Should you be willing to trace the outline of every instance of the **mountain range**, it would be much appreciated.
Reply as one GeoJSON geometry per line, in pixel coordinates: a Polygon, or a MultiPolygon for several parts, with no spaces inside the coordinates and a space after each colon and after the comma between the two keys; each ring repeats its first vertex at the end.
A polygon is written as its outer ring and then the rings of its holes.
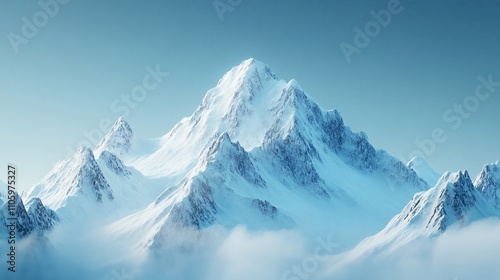
{"type": "MultiPolygon", "coordinates": [[[[99,232],[119,240],[127,252],[161,252],[164,248],[179,247],[205,230],[215,227],[230,229],[242,226],[253,232],[273,230],[298,230],[310,239],[327,233],[334,236],[342,251],[351,251],[351,257],[400,246],[418,237],[434,238],[454,226],[460,227],[488,217],[500,217],[500,163],[487,164],[473,182],[466,171],[448,172],[440,176],[420,157],[405,164],[383,150],[373,147],[364,132],[353,132],[346,124],[338,111],[324,109],[294,81],[279,80],[267,65],[254,59],[248,59],[225,74],[215,87],[209,90],[193,114],[183,119],[162,137],[147,140],[137,134],[124,118],[119,118],[109,132],[95,148],[82,147],[70,158],[59,162],[40,183],[21,195],[16,195],[19,236],[47,236],[51,241],[53,229],[66,228],[82,231],[99,227],[99,232]]],[[[0,198],[0,220],[5,221],[7,199],[4,193],[0,198]]]]}

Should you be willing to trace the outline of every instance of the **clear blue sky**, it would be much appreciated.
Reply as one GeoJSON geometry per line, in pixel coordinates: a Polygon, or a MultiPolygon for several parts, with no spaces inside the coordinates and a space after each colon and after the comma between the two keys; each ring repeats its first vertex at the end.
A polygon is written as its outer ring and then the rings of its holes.
{"type": "Polygon", "coordinates": [[[390,20],[348,63],[339,45],[343,42],[355,46],[355,26],[363,29],[374,19],[370,12],[386,9],[391,1],[305,1],[285,0],[279,1],[245,0],[219,17],[212,0],[138,1],[71,0],[51,16],[44,18],[41,6],[35,1],[4,0],[0,4],[0,93],[2,105],[0,112],[0,167],[9,162],[18,164],[21,188],[27,188],[41,180],[57,161],[68,156],[67,147],[74,147],[85,138],[82,131],[97,129],[101,119],[117,119],[120,114],[110,108],[112,102],[131,92],[147,74],[146,67],[160,65],[160,69],[171,74],[125,117],[139,134],[149,138],[161,136],[183,117],[190,115],[201,101],[206,91],[215,85],[220,77],[233,66],[250,57],[266,62],[280,78],[288,80],[293,78],[326,109],[338,108],[347,124],[357,131],[364,130],[373,144],[406,161],[411,152],[418,149],[415,140],[430,137],[434,128],[441,128],[447,138],[444,143],[436,143],[435,151],[425,158],[439,171],[469,169],[474,176],[484,164],[500,159],[500,86],[488,97],[475,104],[472,97],[479,82],[477,77],[491,74],[494,81],[500,81],[500,3],[496,1],[458,1],[402,0],[390,20]],[[33,24],[33,16],[41,27],[19,46],[17,54],[11,44],[12,32],[22,37],[23,17],[33,24]],[[467,97],[472,112],[462,115],[452,110],[444,120],[443,114],[455,104],[462,104],[467,97]]]}

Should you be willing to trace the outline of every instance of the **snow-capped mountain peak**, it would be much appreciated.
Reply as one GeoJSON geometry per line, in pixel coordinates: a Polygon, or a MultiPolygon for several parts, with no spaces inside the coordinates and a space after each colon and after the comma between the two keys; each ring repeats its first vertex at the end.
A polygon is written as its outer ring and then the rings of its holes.
{"type": "Polygon", "coordinates": [[[92,151],[91,149],[87,147],[81,146],[77,151],[73,157],[74,160],[76,164],[83,164],[90,161],[94,160],[94,156],[92,151]]]}
{"type": "Polygon", "coordinates": [[[196,111],[209,111],[211,114],[223,119],[228,124],[234,126],[238,125],[239,118],[255,113],[255,107],[256,103],[260,107],[262,102],[266,102],[264,99],[272,98],[273,92],[268,90],[279,81],[276,76],[267,65],[254,59],[248,59],[232,69],[224,75],[215,88],[209,90],[202,102],[201,107],[196,111]]]}
{"type": "Polygon", "coordinates": [[[103,139],[96,147],[94,152],[97,158],[103,151],[107,150],[119,156],[125,154],[132,148],[133,138],[134,134],[132,129],[122,116],[121,118],[120,116],[114,124],[107,135],[103,139]]]}
{"type": "Polygon", "coordinates": [[[388,228],[396,228],[400,229],[408,226],[414,229],[430,233],[437,233],[445,231],[450,226],[457,223],[463,225],[485,217],[492,216],[498,214],[483,198],[474,186],[467,171],[460,171],[454,173],[446,172],[439,180],[436,186],[425,192],[416,194],[400,214],[391,221],[388,228]]]}
{"type": "Polygon", "coordinates": [[[113,199],[113,193],[94,157],[94,153],[90,148],[84,147],[80,147],[76,153],[68,160],[59,162],[47,176],[43,179],[41,183],[33,187],[25,196],[31,198],[37,197],[41,199],[43,203],[52,209],[56,210],[62,207],[66,206],[69,198],[74,198],[82,195],[96,202],[100,202],[113,199]]]}
{"type": "Polygon", "coordinates": [[[212,173],[222,170],[228,170],[224,173],[233,173],[243,177],[248,182],[257,187],[265,187],[266,183],[259,174],[249,155],[238,142],[232,142],[228,133],[223,133],[212,145],[207,151],[200,163],[204,172],[208,168],[212,168],[218,170],[212,173]]]}
{"type": "MultiPolygon", "coordinates": [[[[142,237],[146,247],[154,239],[157,245],[168,241],[170,232],[180,232],[182,227],[202,228],[215,224],[230,227],[241,224],[253,229],[274,228],[282,229],[297,223],[309,228],[319,227],[317,223],[305,217],[314,216],[344,208],[346,212],[364,216],[363,211],[372,214],[371,223],[381,227],[418,191],[428,189],[428,185],[412,170],[386,152],[374,148],[364,133],[356,133],[346,126],[338,111],[322,109],[293,79],[287,82],[276,78],[267,65],[252,59],[232,68],[217,85],[208,91],[201,104],[191,116],[182,120],[168,133],[157,141],[157,150],[140,155],[132,147],[134,158],[125,158],[124,162],[148,176],[169,179],[169,188],[145,209],[139,213],[116,222],[111,228],[123,229],[132,223],[136,226],[126,230],[131,233],[146,230],[142,237]],[[145,228],[143,223],[155,225],[153,230],[145,228]]],[[[322,227],[331,227],[337,222],[343,222],[343,214],[334,217],[322,227]]]]}
{"type": "Polygon", "coordinates": [[[417,193],[398,215],[393,218],[382,231],[366,239],[355,247],[349,254],[349,258],[357,259],[372,254],[385,254],[404,247],[407,244],[420,238],[431,238],[439,236],[452,226],[462,228],[474,222],[491,217],[498,217],[500,213],[486,202],[480,193],[474,187],[467,171],[454,173],[446,172],[434,187],[424,192],[417,193]]]}
{"type": "Polygon", "coordinates": [[[53,229],[57,222],[59,222],[59,219],[56,213],[52,210],[43,205],[42,201],[36,197],[26,203],[26,208],[27,212],[30,217],[34,227],[38,234],[42,234],[53,229]]]}
{"type": "Polygon", "coordinates": [[[60,216],[63,222],[83,219],[82,225],[91,217],[105,217],[103,223],[110,221],[109,230],[120,236],[135,236],[132,244],[139,240],[145,247],[171,242],[170,234],[178,234],[187,228],[201,229],[214,225],[231,228],[241,224],[252,230],[299,227],[314,235],[316,230],[331,230],[349,242],[356,241],[386,224],[408,201],[417,191],[428,189],[427,184],[412,170],[386,152],[373,148],[364,132],[353,132],[345,123],[337,110],[325,110],[294,81],[278,80],[266,64],[250,59],[230,70],[215,87],[209,90],[197,110],[189,117],[183,119],[163,137],[147,140],[138,138],[123,118],[119,119],[97,147],[95,152],[82,148],[70,160],[62,162],[38,185],[33,188],[28,198],[37,196],[60,216]],[[148,191],[148,181],[158,182],[160,192],[148,191]],[[369,219],[348,229],[338,227],[339,224],[352,224],[351,220],[361,221],[369,219]],[[138,207],[130,211],[116,211],[129,205],[138,207]],[[323,220],[325,213],[331,213],[327,221],[323,220]]]}
{"type": "Polygon", "coordinates": [[[16,202],[15,212],[12,214],[9,203],[0,198],[0,233],[4,232],[8,232],[7,226],[11,221],[7,222],[6,217],[16,216],[17,226],[16,230],[19,237],[22,238],[32,234],[36,234],[36,236],[42,236],[47,232],[51,231],[59,220],[59,219],[55,212],[44,206],[39,198],[33,198],[28,203],[24,204],[22,197],[16,192],[13,197],[16,202]]]}
{"type": "Polygon", "coordinates": [[[30,217],[27,212],[22,199],[20,195],[16,192],[14,195],[15,205],[16,205],[14,215],[12,215],[12,211],[9,209],[9,205],[7,201],[4,202],[3,205],[0,205],[0,232],[6,230],[7,221],[5,217],[12,216],[17,217],[17,225],[16,229],[19,237],[25,237],[31,234],[35,229],[35,227],[30,217]]]}
{"type": "Polygon", "coordinates": [[[179,178],[188,173],[196,166],[198,160],[207,147],[211,146],[216,139],[224,133],[228,133],[232,141],[237,142],[247,151],[262,145],[266,133],[273,125],[278,117],[273,109],[280,98],[287,83],[282,80],[278,80],[276,76],[267,65],[254,59],[249,59],[228,71],[215,87],[209,90],[198,108],[190,117],[184,119],[156,143],[156,149],[131,161],[124,160],[145,174],[160,177],[179,173],[179,178]],[[169,163],[167,158],[177,158],[175,163],[169,163]],[[186,143],[185,139],[191,140],[186,143]]]}
{"type": "Polygon", "coordinates": [[[495,208],[500,210],[500,161],[496,161],[498,162],[485,165],[481,171],[477,176],[474,181],[474,185],[487,201],[495,208]]]}
{"type": "MultiPolygon", "coordinates": [[[[208,91],[200,106],[191,118],[191,121],[204,126],[200,132],[211,136],[228,132],[232,139],[240,142],[244,148],[248,150],[257,145],[261,144],[263,135],[270,125],[274,117],[270,111],[286,83],[277,79],[276,75],[272,72],[268,66],[261,62],[254,59],[249,59],[228,71],[219,82],[216,87],[208,91]]],[[[193,129],[198,130],[194,126],[193,129]]]]}
{"type": "Polygon", "coordinates": [[[238,90],[246,86],[253,87],[257,87],[267,80],[277,80],[276,75],[270,70],[269,66],[260,61],[251,58],[244,61],[239,65],[234,67],[228,72],[218,81],[217,87],[232,88],[238,90]]]}

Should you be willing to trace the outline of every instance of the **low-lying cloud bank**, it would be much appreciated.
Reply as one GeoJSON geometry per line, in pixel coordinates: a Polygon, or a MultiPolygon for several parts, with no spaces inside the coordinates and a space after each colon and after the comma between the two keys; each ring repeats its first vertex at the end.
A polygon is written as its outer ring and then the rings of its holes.
{"type": "Polygon", "coordinates": [[[432,280],[454,280],[499,279],[500,271],[500,221],[495,218],[474,223],[464,228],[451,228],[443,235],[431,240],[423,238],[410,243],[385,256],[367,256],[347,264],[330,263],[328,268],[321,272],[316,279],[341,279],[352,280],[356,279],[413,280],[427,279],[432,280]]]}
{"type": "Polygon", "coordinates": [[[274,279],[278,280],[333,279],[399,279],[410,280],[417,279],[456,280],[497,279],[500,274],[499,258],[500,254],[500,223],[498,219],[491,219],[475,223],[463,229],[451,229],[444,235],[432,240],[417,240],[387,255],[367,256],[349,263],[340,262],[331,236],[319,236],[315,239],[305,238],[300,232],[288,230],[278,231],[251,232],[241,226],[229,231],[219,228],[212,228],[204,232],[203,237],[194,242],[190,241],[182,246],[165,248],[154,254],[141,252],[131,253],[127,256],[120,252],[121,259],[113,260],[111,251],[116,249],[102,239],[98,242],[81,245],[82,240],[76,239],[75,244],[67,243],[70,248],[61,248],[61,243],[41,245],[39,240],[27,239],[19,246],[19,270],[15,273],[10,273],[3,266],[0,275],[0,279],[18,279],[57,280],[61,279],[132,280],[180,279],[185,280],[227,280],[274,279]]]}

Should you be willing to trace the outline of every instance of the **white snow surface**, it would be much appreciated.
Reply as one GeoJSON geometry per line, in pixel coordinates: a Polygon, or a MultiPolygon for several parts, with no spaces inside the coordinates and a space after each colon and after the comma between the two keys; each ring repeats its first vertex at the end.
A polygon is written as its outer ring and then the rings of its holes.
{"type": "Polygon", "coordinates": [[[214,225],[221,225],[230,228],[242,224],[253,230],[264,229],[298,228],[310,234],[333,231],[346,246],[381,228],[417,192],[430,187],[410,169],[384,151],[373,149],[364,133],[355,133],[345,126],[339,112],[323,110],[294,80],[287,82],[278,79],[268,66],[254,59],[249,59],[229,71],[206,95],[197,110],[189,117],[182,120],[164,136],[154,139],[141,139],[124,119],[120,118],[94,151],[83,147],[70,159],[59,163],[40,184],[36,185],[26,194],[26,198],[38,197],[49,207],[57,212],[64,221],[75,224],[88,218],[106,220],[108,231],[115,235],[133,236],[130,244],[142,244],[146,247],[163,243],[171,231],[181,227],[202,229],[214,225]],[[108,159],[103,160],[103,155],[119,167],[117,171],[110,167],[108,159]]]}
{"type": "Polygon", "coordinates": [[[325,111],[292,80],[288,82],[278,80],[268,66],[251,58],[229,71],[213,89],[209,90],[201,104],[192,116],[183,120],[159,140],[158,149],[142,156],[136,150],[144,150],[136,146],[122,159],[150,177],[168,178],[172,185],[145,209],[109,225],[109,234],[131,236],[141,240],[141,248],[163,243],[180,225],[201,229],[217,223],[230,228],[242,224],[251,229],[299,228],[312,235],[322,232],[334,232],[346,247],[382,227],[408,200],[414,193],[428,187],[416,174],[384,151],[377,151],[368,143],[366,135],[353,133],[344,123],[337,111],[325,111]]]}
{"type": "Polygon", "coordinates": [[[417,193],[398,215],[393,218],[384,229],[375,235],[366,239],[349,252],[343,261],[347,262],[359,258],[365,258],[374,254],[387,255],[411,242],[420,238],[433,238],[442,235],[449,227],[462,228],[475,222],[490,218],[500,218],[500,212],[492,207],[477,190],[474,186],[467,172],[458,171],[454,173],[446,172],[439,180],[436,186],[424,192],[417,193]]]}
{"type": "MultiPolygon", "coordinates": [[[[450,226],[496,215],[496,211],[473,185],[467,173],[446,173],[437,183],[436,174],[422,159],[415,159],[406,165],[382,150],[375,149],[363,132],[356,133],[346,126],[338,110],[323,110],[294,80],[279,80],[266,64],[249,58],[225,74],[215,87],[209,90],[194,113],[181,121],[163,136],[153,139],[142,139],[123,118],[119,118],[110,131],[94,149],[83,147],[70,159],[60,161],[42,181],[23,194],[23,200],[41,208],[38,197],[47,208],[45,216],[54,214],[61,221],[53,224],[50,219],[41,225],[55,225],[54,231],[46,235],[56,249],[70,259],[92,244],[98,248],[103,245],[93,240],[106,240],[107,251],[84,264],[90,267],[113,263],[128,257],[160,254],[170,248],[185,250],[197,239],[202,245],[207,233],[218,229],[231,230],[242,226],[250,232],[279,231],[296,231],[306,238],[314,240],[319,236],[333,236],[341,251],[347,251],[368,236],[375,236],[364,241],[352,252],[359,252],[416,236],[438,234],[450,226]]],[[[481,185],[494,176],[486,175],[476,180],[476,187],[481,185]]]]}
{"type": "Polygon", "coordinates": [[[407,163],[408,168],[409,167],[417,173],[428,185],[432,187],[436,185],[441,176],[421,157],[417,156],[413,158],[407,163]]]}
{"type": "Polygon", "coordinates": [[[481,171],[477,176],[474,181],[474,185],[485,198],[489,203],[497,209],[500,210],[500,161],[485,165],[481,171]]]}

